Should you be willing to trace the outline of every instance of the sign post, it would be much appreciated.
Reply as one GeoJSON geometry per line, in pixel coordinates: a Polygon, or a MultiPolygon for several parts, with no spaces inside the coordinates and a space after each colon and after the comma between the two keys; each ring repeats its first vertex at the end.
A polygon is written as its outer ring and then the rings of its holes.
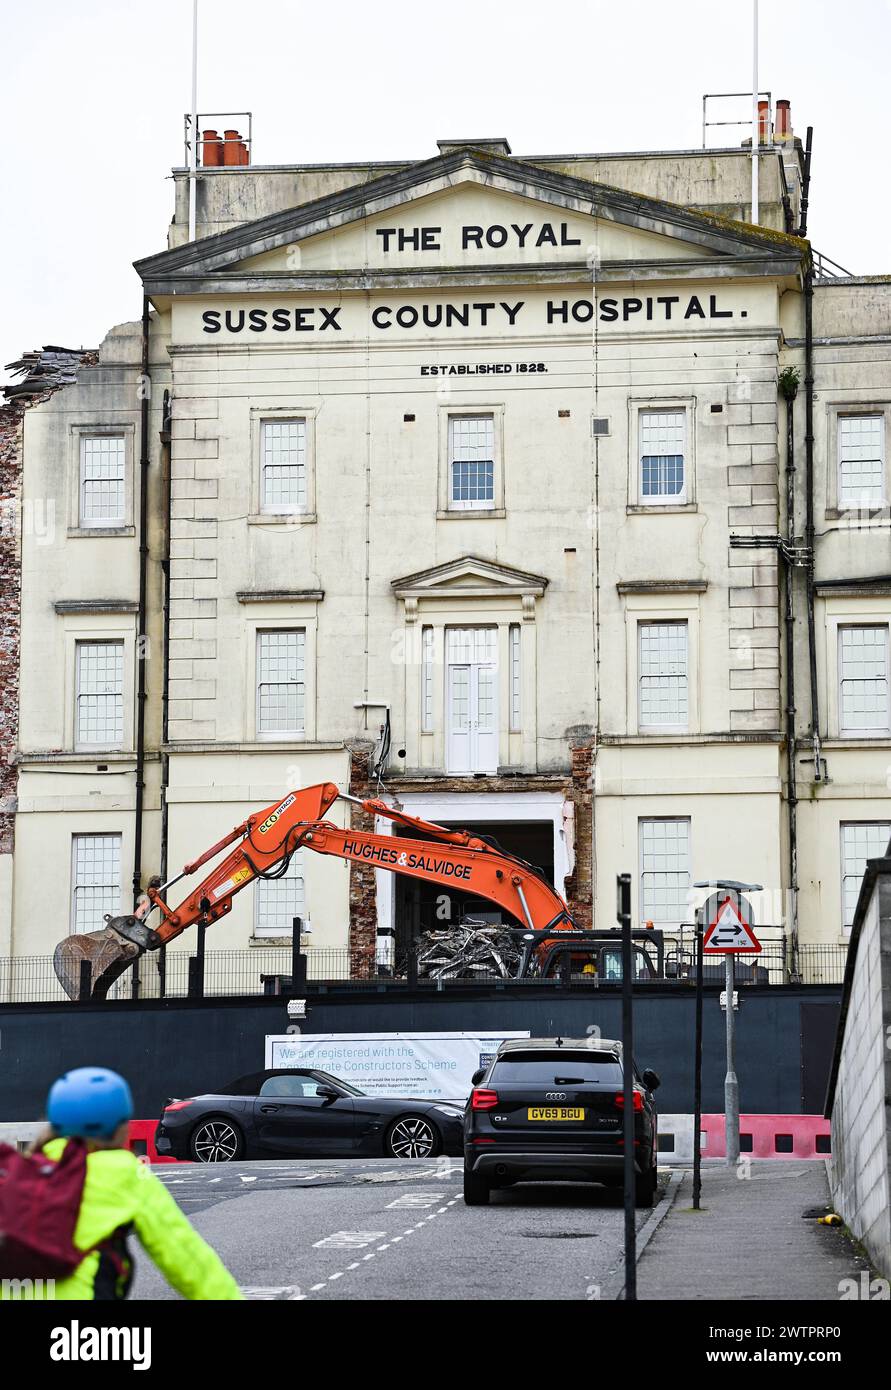
{"type": "Polygon", "coordinates": [[[743,895],[744,891],[758,891],[760,885],[749,885],[726,881],[715,884],[716,890],[705,903],[701,917],[709,923],[703,939],[702,950],[703,954],[723,954],[725,958],[726,1025],[725,1124],[725,1152],[728,1165],[736,1166],[740,1151],[739,1128],[739,1089],[735,1057],[734,956],[740,953],[760,952],[761,948],[753,929],[751,905],[743,895]]]}
{"type": "Polygon", "coordinates": [[[693,1179],[693,1210],[701,1210],[701,1125],[702,1103],[702,1035],[703,1013],[703,921],[701,911],[696,918],[696,994],[695,1019],[694,1094],[693,1179]]]}
{"type": "Polygon", "coordinates": [[[636,1255],[634,1141],[635,1115],[634,1109],[633,1022],[633,960],[631,926],[631,875],[626,873],[617,875],[617,920],[622,929],[622,1037],[623,1059],[623,1119],[625,1280],[623,1297],[625,1301],[636,1301],[636,1255]]]}
{"type": "Polygon", "coordinates": [[[734,961],[732,953],[726,952],[725,958],[726,1020],[726,1051],[725,1100],[725,1152],[728,1165],[735,1166],[738,1161],[740,1151],[739,1128],[739,1088],[735,1065],[735,1011],[733,1005],[734,973],[734,961]]]}

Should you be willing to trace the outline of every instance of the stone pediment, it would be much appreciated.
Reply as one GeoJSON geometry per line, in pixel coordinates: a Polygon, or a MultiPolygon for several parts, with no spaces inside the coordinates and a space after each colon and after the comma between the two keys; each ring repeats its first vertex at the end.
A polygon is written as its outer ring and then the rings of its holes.
{"type": "Polygon", "coordinates": [[[465,556],[458,559],[426,569],[392,581],[391,587],[396,597],[403,599],[410,610],[415,610],[420,599],[451,599],[512,598],[521,600],[525,612],[534,612],[534,601],[543,595],[549,582],[546,577],[473,556],[465,556]]]}

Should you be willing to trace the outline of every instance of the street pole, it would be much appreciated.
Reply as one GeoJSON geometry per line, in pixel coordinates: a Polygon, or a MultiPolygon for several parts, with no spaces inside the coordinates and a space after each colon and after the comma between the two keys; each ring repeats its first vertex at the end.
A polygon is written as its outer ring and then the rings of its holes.
{"type": "Polygon", "coordinates": [[[758,0],[753,0],[753,49],[752,142],[751,195],[751,224],[758,225],[760,216],[759,207],[759,183],[760,127],[758,108],[758,45],[759,33],[758,0]]]}
{"type": "Polygon", "coordinates": [[[197,75],[198,71],[198,0],[193,0],[192,31],[191,94],[189,166],[188,241],[194,241],[196,234],[196,212],[198,149],[197,75]]]}
{"type": "Polygon", "coordinates": [[[617,918],[622,930],[622,1018],[623,1086],[624,1204],[625,1271],[624,1301],[637,1301],[636,1274],[636,1253],[634,1143],[635,1132],[633,1043],[633,957],[631,929],[631,877],[628,873],[617,875],[618,909],[617,918]]]}
{"type": "Polygon", "coordinates": [[[739,1088],[735,1065],[735,1016],[733,1006],[734,978],[734,956],[728,952],[725,956],[726,1022],[726,1037],[727,1067],[725,1079],[725,1136],[726,1158],[728,1165],[735,1166],[739,1158],[740,1149],[739,1132],[739,1088]]]}
{"type": "Polygon", "coordinates": [[[694,1103],[693,1164],[693,1210],[701,1210],[701,1124],[702,1102],[702,1042],[703,1020],[703,924],[701,911],[696,918],[696,991],[695,1016],[694,1103]]]}

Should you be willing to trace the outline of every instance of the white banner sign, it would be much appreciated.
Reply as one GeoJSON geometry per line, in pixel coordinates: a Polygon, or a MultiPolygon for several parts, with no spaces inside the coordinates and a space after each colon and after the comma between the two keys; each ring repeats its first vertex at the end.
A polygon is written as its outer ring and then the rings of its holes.
{"type": "Polygon", "coordinates": [[[323,1070],[370,1094],[404,1096],[422,1099],[466,1099],[471,1090],[473,1073],[488,1064],[503,1040],[529,1037],[528,1030],[501,1032],[439,1032],[319,1035],[295,1034],[266,1036],[266,1068],[310,1068],[323,1070]]]}

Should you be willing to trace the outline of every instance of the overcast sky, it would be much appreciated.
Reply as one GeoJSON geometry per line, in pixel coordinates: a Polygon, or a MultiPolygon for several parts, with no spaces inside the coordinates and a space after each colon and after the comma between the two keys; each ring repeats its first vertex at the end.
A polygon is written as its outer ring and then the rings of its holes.
{"type": "MultiPolygon", "coordinates": [[[[436,153],[436,138],[505,136],[517,155],[699,147],[702,94],[751,88],[751,0],[546,0],[450,0],[446,3],[276,0],[200,0],[199,110],[251,110],[254,118],[254,163],[424,159],[436,153]]],[[[133,260],[164,248],[172,206],[171,167],[182,163],[182,118],[190,103],[191,0],[45,0],[4,6],[1,182],[3,190],[0,368],[23,350],[46,344],[97,346],[109,325],[139,316],[141,300],[133,260]]],[[[855,273],[891,272],[888,61],[891,50],[891,0],[761,0],[760,87],[791,100],[795,132],[814,126],[813,180],[809,231],[816,246],[855,273]]]]}

